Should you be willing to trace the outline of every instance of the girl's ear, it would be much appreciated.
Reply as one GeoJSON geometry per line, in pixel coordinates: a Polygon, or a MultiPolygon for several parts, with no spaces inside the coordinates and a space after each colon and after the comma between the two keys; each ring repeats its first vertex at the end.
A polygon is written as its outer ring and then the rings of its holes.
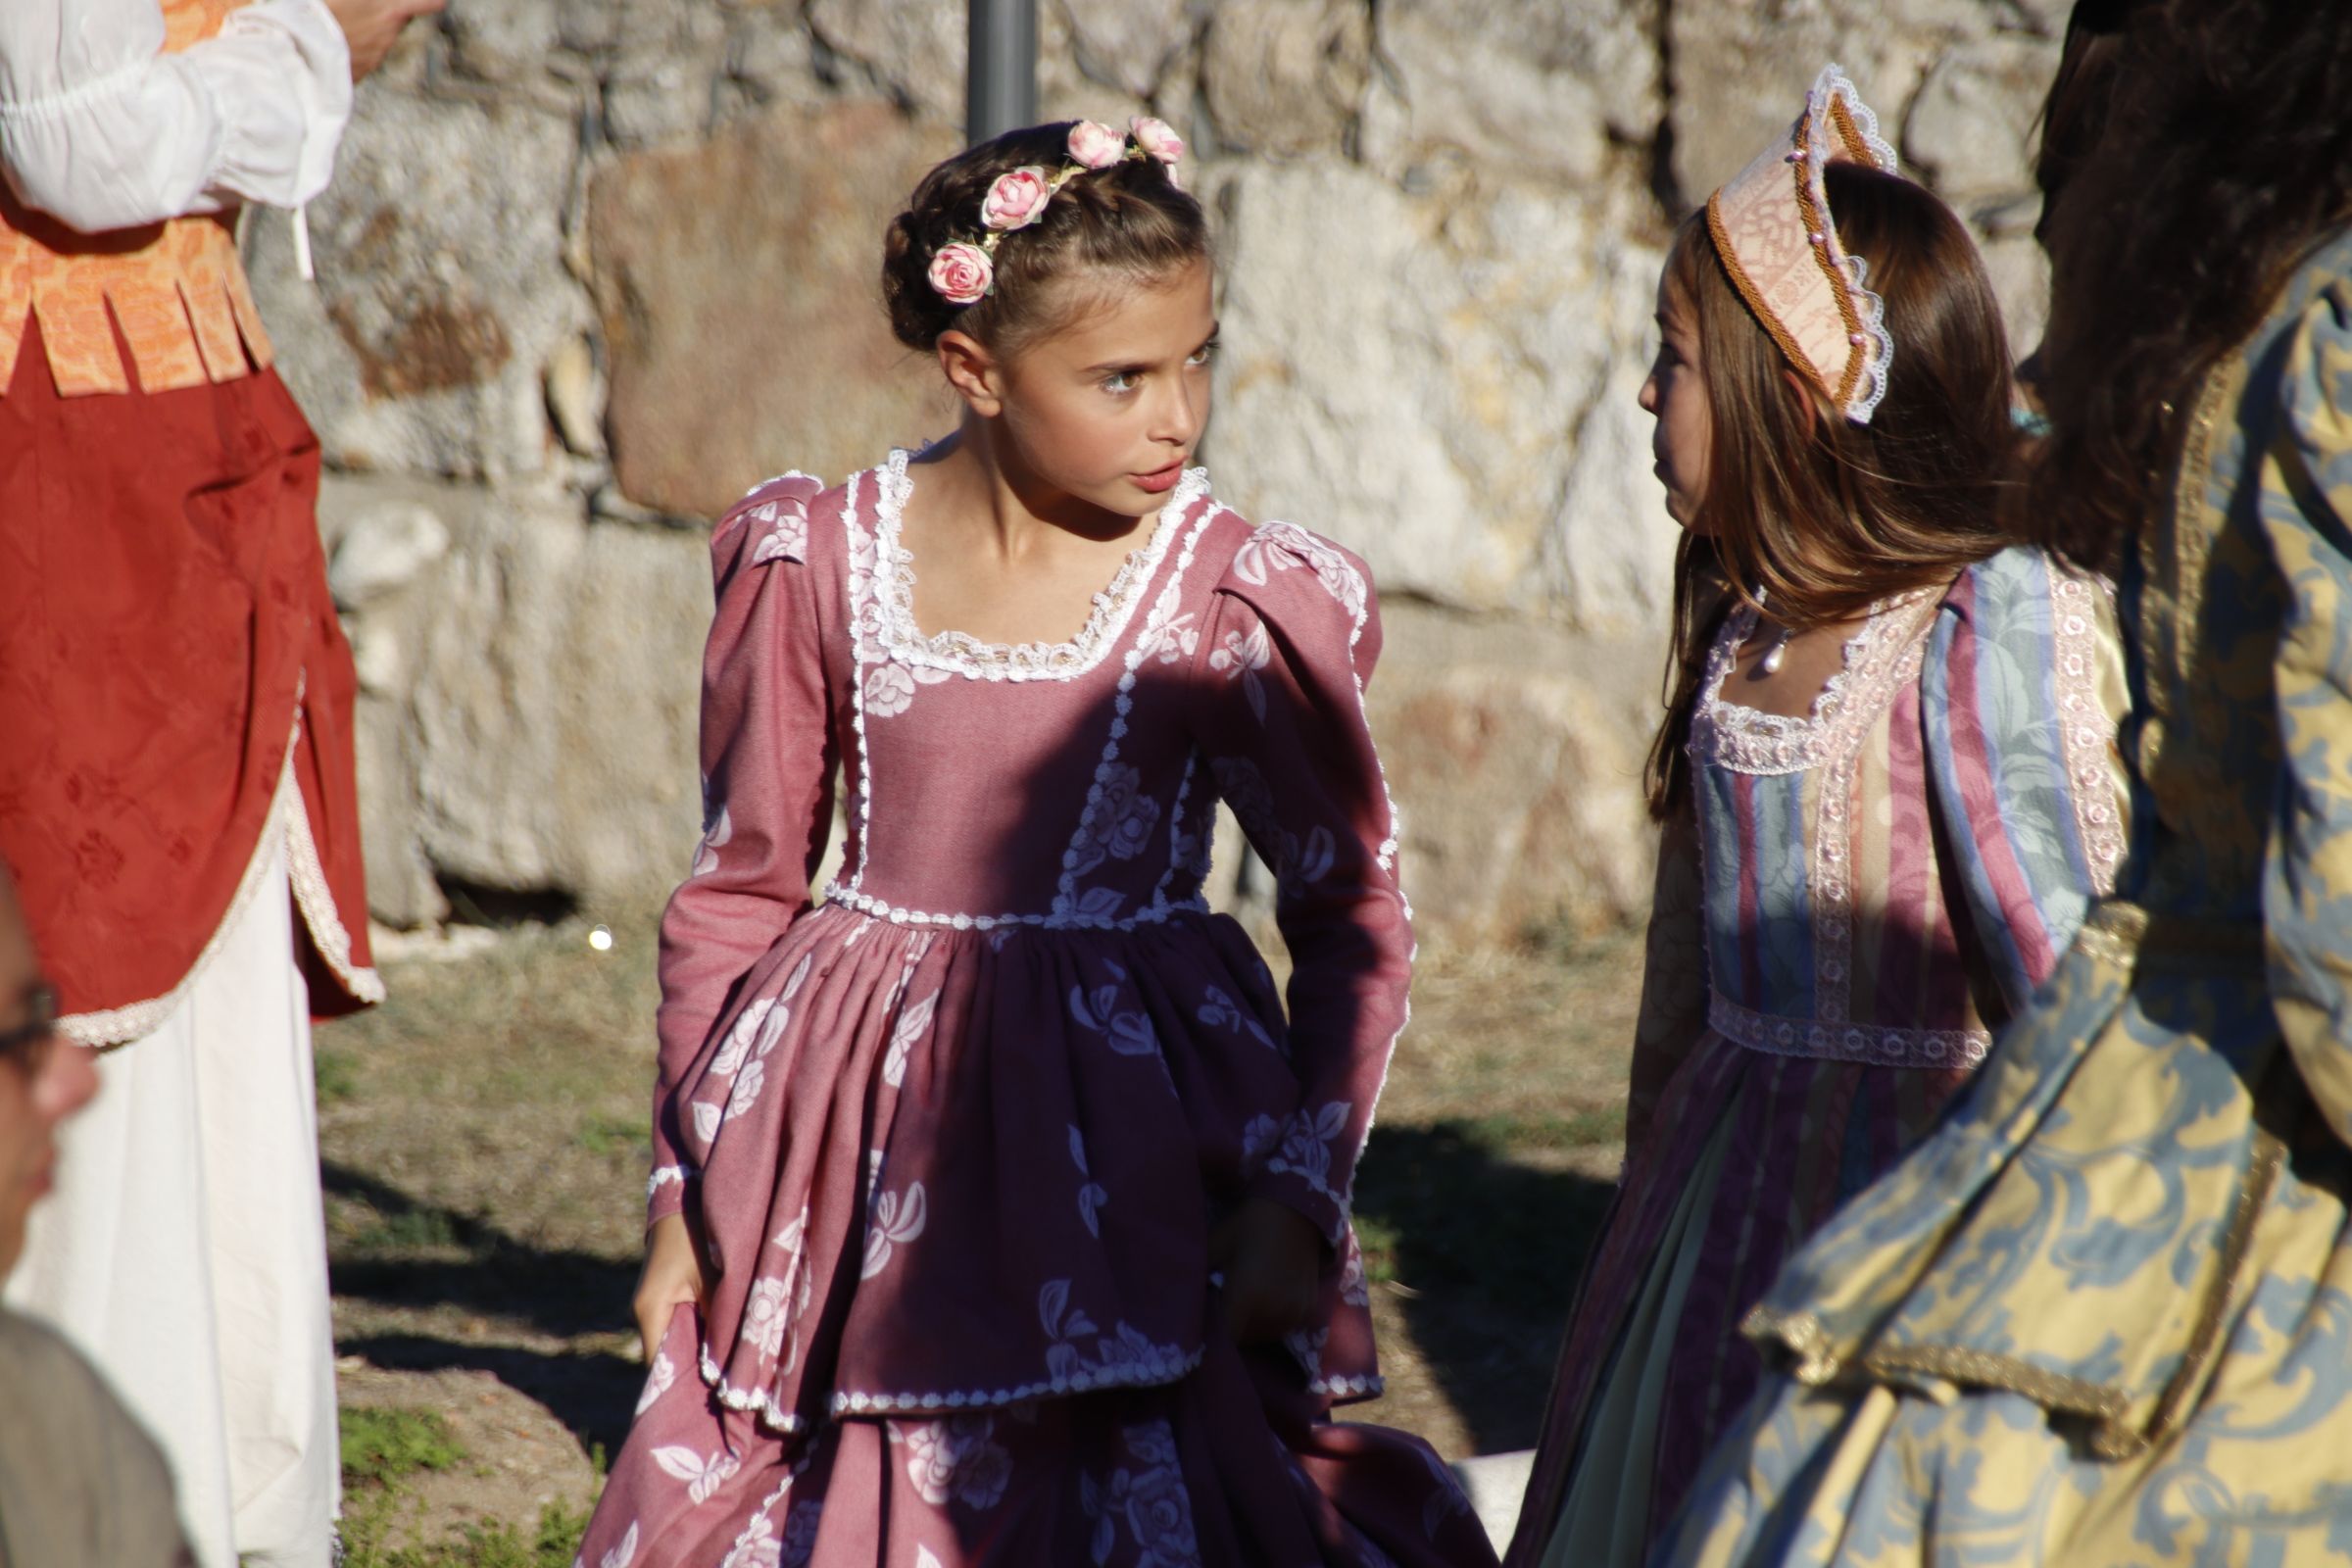
{"type": "Polygon", "coordinates": [[[935,347],[945,378],[972,412],[983,417],[994,417],[1003,412],[1002,365],[985,345],[967,333],[952,329],[940,335],[935,347]]]}
{"type": "Polygon", "coordinates": [[[1796,406],[1805,435],[1810,438],[1819,434],[1823,416],[1819,392],[1810,380],[1791,366],[1784,365],[1781,372],[1796,406]]]}

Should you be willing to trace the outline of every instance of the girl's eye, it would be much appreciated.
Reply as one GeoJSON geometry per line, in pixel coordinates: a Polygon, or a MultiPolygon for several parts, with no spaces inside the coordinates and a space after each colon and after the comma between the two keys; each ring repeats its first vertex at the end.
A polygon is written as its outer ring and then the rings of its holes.
{"type": "Polygon", "coordinates": [[[1204,344],[1188,358],[1187,365],[1196,367],[1207,365],[1213,358],[1218,346],[1213,340],[1204,344]]]}
{"type": "Polygon", "coordinates": [[[1124,394],[1134,391],[1140,383],[1140,374],[1129,371],[1115,371],[1105,376],[1101,384],[1102,389],[1112,394],[1124,394]]]}

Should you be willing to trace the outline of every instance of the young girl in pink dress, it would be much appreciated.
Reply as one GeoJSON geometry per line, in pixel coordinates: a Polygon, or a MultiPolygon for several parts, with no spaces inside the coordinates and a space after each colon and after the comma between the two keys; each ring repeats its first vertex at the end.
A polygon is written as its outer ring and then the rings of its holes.
{"type": "Polygon", "coordinates": [[[1215,325],[1203,213],[1176,184],[1174,133],[1148,119],[1124,135],[1090,122],[1013,131],[934,169],[890,228],[882,277],[897,336],[936,357],[965,411],[956,435],[829,487],[796,472],[757,487],[713,531],[718,602],[704,673],[708,834],[664,919],[649,1253],[637,1304],[653,1372],[580,1555],[585,1566],[1486,1563],[1493,1553],[1435,1453],[1402,1434],[1328,1420],[1333,1404],[1378,1392],[1364,1278],[1348,1218],[1353,1170],[1404,1007],[1411,950],[1391,808],[1361,705],[1381,630],[1363,564],[1296,525],[1251,525],[1216,501],[1191,459],[1207,412],[1215,325]],[[1244,932],[1201,900],[1216,801],[1228,802],[1279,881],[1278,917],[1295,963],[1288,1010],[1244,932]],[[808,896],[839,784],[846,858],[818,904],[808,896]]]}

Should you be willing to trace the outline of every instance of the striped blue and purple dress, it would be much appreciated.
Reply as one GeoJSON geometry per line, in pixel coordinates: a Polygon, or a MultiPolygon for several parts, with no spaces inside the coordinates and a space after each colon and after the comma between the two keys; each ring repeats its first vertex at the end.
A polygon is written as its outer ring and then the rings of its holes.
{"type": "Polygon", "coordinates": [[[1623,1182],[1579,1292],[1511,1562],[1640,1563],[1712,1443],[1755,1388],[1761,1364],[1737,1328],[1797,1242],[1919,1139],[2062,956],[2091,900],[2109,888],[2127,844],[2126,793],[2115,730],[2127,704],[2115,612],[2103,585],[2019,547],[1968,567],[1946,588],[1904,595],[1876,607],[1807,718],[1741,709],[1721,694],[1754,612],[1735,610],[1717,640],[1690,731],[1695,818],[1666,836],[1652,919],[1623,1182]]]}

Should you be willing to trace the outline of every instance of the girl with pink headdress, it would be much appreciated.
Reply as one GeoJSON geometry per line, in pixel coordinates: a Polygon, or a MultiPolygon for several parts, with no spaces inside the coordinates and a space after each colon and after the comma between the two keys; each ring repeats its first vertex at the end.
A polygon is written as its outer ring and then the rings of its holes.
{"type": "Polygon", "coordinates": [[[706,838],[664,919],[649,1253],[636,1303],[652,1375],[580,1555],[587,1567],[1492,1563],[1483,1532],[1435,1453],[1402,1434],[1329,1420],[1333,1405],[1378,1393],[1364,1274],[1348,1219],[1355,1165],[1404,1006],[1412,950],[1391,808],[1361,702],[1382,639],[1370,576],[1353,555],[1292,523],[1250,524],[1219,502],[1193,458],[1206,418],[1216,331],[1204,214],[1175,178],[1181,141],[1149,119],[1122,134],[1089,122],[1013,131],[939,165],[889,227],[882,278],[897,337],[938,361],[964,413],[955,435],[831,485],[795,472],[756,487],[713,531],[718,602],[705,670],[706,838]],[[1215,803],[1227,802],[1278,880],[1277,915],[1294,962],[1287,1006],[1243,930],[1202,901],[1215,803]],[[837,790],[848,821],[841,872],[810,902],[837,790]]]}
{"type": "Polygon", "coordinates": [[[2112,597],[2102,581],[2005,540],[1999,499],[2014,469],[2011,368],[1998,307],[1967,229],[1932,193],[1901,177],[1869,111],[1834,66],[1820,75],[1794,124],[1680,229],[1659,284],[1660,353],[1642,389],[1670,512],[1683,526],[1671,707],[1652,753],[1651,805],[1665,835],[1634,1056],[1624,1179],[1580,1289],[1512,1553],[1514,1565],[1640,1564],[1708,1451],[1759,1381],[1762,1363],[1737,1328],[1797,1244],[1923,1136],[2064,955],[2092,899],[2110,887],[2127,840],[2116,721],[2127,701],[2112,597]]]}

